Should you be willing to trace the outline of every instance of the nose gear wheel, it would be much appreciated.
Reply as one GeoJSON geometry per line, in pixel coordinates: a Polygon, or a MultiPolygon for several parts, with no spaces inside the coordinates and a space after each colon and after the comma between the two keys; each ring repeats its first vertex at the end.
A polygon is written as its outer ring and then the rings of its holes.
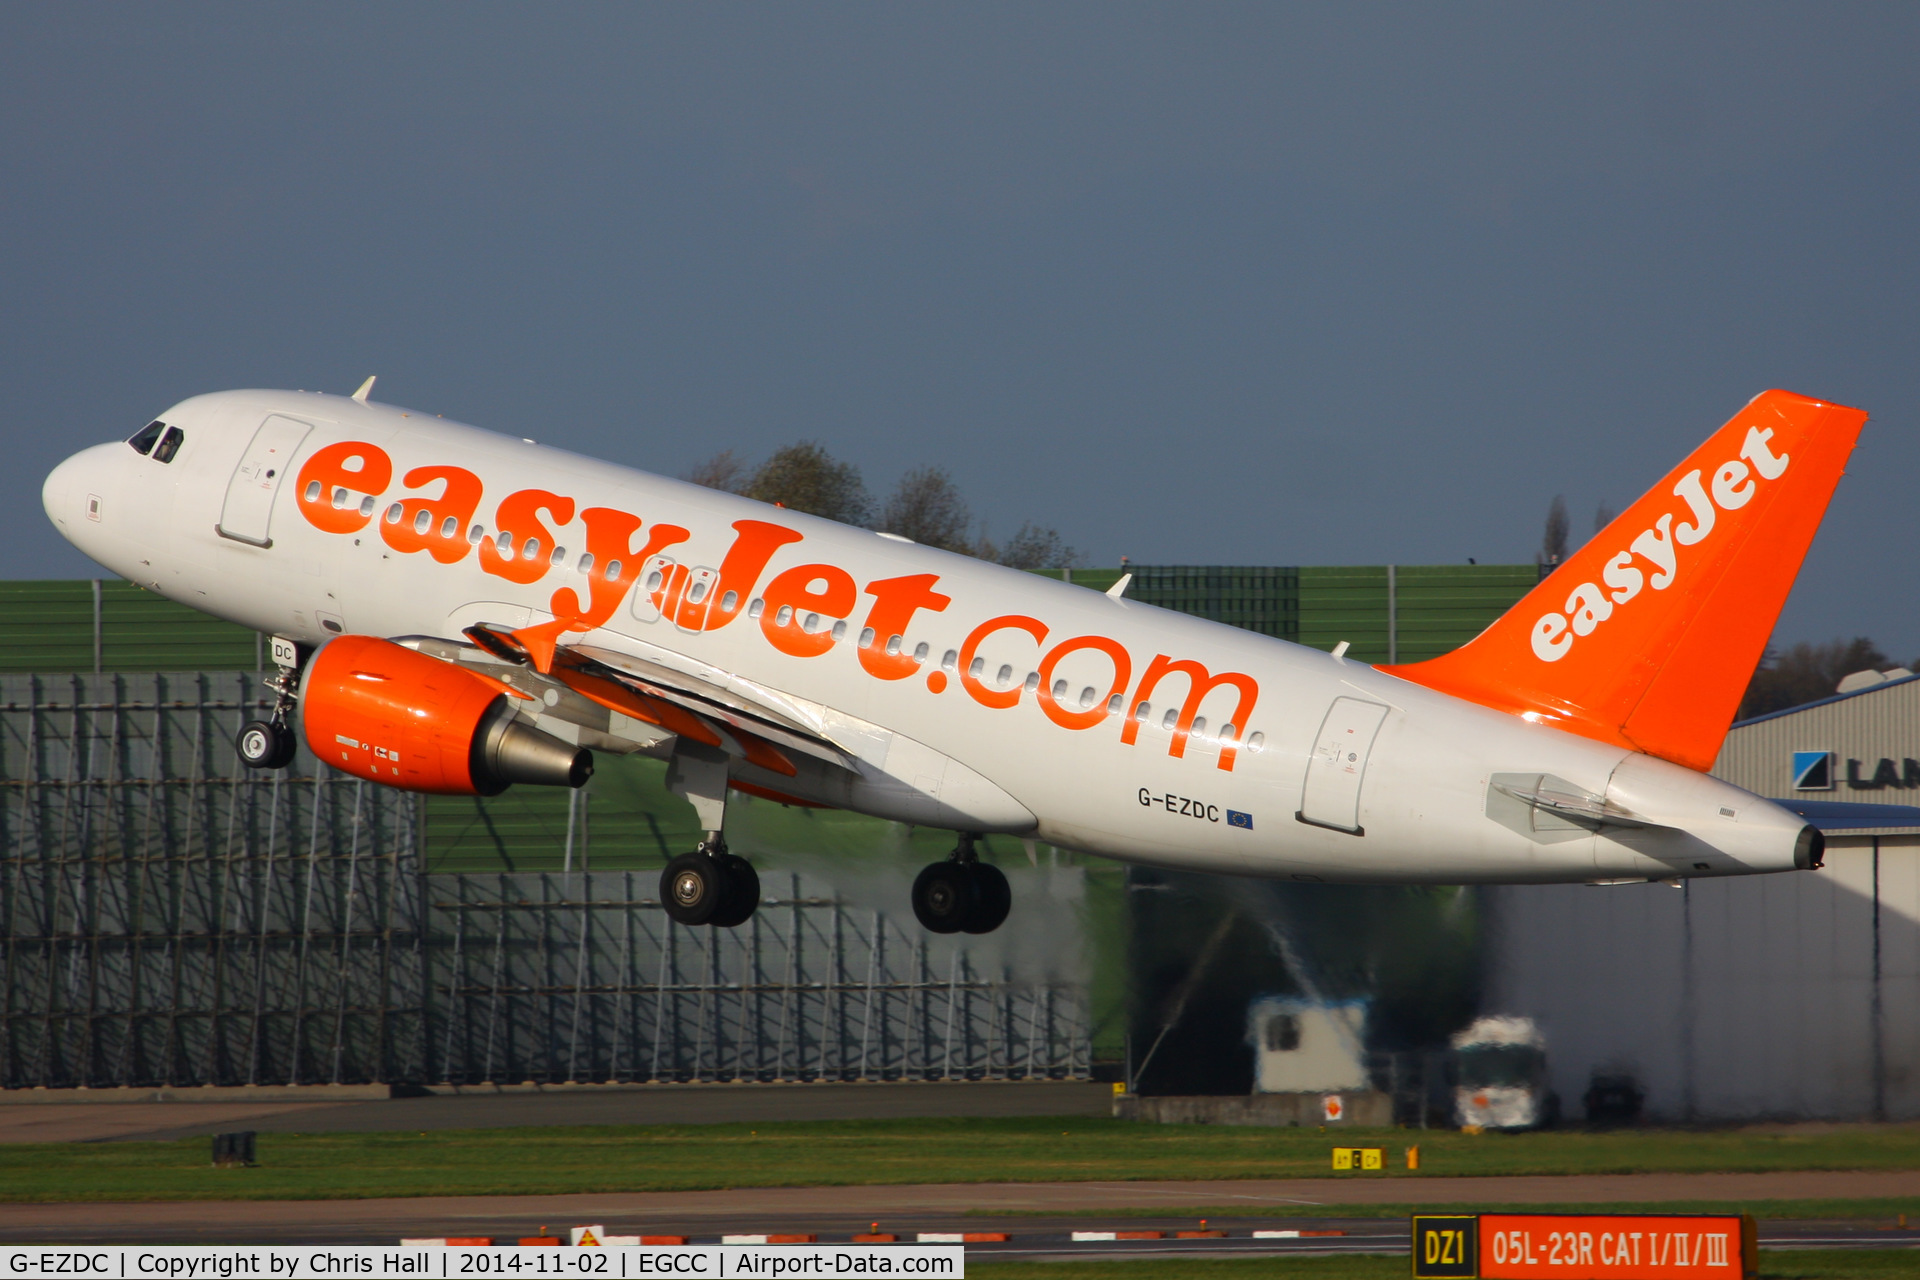
{"type": "Polygon", "coordinates": [[[235,740],[236,750],[243,764],[249,769],[276,769],[284,767],[293,760],[298,744],[293,733],[285,723],[267,720],[255,720],[243,724],[235,740]]]}

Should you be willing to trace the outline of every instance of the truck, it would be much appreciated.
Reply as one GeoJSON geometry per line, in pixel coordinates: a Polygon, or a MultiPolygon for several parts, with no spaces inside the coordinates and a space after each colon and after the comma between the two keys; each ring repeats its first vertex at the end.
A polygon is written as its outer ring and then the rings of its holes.
{"type": "Polygon", "coordinates": [[[1485,1016],[1451,1038],[1456,1064],[1455,1119],[1462,1128],[1521,1130],[1551,1124],[1557,1117],[1557,1099],[1548,1088],[1545,1037],[1532,1019],[1518,1016],[1485,1016]]]}

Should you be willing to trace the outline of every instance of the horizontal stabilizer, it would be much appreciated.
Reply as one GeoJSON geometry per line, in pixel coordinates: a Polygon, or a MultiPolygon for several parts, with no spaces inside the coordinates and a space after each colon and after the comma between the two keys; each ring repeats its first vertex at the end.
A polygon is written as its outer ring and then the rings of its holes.
{"type": "Polygon", "coordinates": [[[1556,790],[1537,785],[1532,787],[1499,782],[1497,774],[1492,789],[1530,807],[1595,830],[1604,826],[1654,828],[1668,825],[1641,818],[1600,796],[1585,792],[1556,790]]]}

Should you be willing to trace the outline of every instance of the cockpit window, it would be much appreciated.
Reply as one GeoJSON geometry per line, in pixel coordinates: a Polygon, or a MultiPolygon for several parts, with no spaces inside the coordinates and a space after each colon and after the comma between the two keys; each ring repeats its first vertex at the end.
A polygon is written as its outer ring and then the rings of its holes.
{"type": "Polygon", "coordinates": [[[151,457],[163,463],[171,463],[184,440],[184,433],[177,427],[167,427],[163,436],[153,449],[151,457]]]}
{"type": "Polygon", "coordinates": [[[138,454],[146,455],[150,453],[166,428],[164,422],[154,421],[130,437],[127,442],[138,454]]]}

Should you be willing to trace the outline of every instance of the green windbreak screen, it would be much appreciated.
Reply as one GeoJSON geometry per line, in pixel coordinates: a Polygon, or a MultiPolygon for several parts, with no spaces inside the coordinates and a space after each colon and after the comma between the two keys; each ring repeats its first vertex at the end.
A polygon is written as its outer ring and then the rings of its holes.
{"type": "Polygon", "coordinates": [[[1104,592],[1110,589],[1127,570],[1118,568],[1080,568],[1066,569],[1055,568],[1031,570],[1035,575],[1104,592]]]}
{"type": "Polygon", "coordinates": [[[1349,656],[1362,662],[1381,663],[1388,661],[1388,614],[1387,573],[1384,566],[1306,567],[1299,570],[1300,643],[1329,651],[1342,641],[1349,642],[1349,656]]]}
{"type": "Polygon", "coordinates": [[[1397,655],[1400,662],[1414,662],[1436,657],[1468,642],[1525,596],[1538,583],[1538,570],[1534,565],[1441,566],[1401,566],[1397,568],[1397,655]]]}
{"type": "Polygon", "coordinates": [[[1393,567],[1391,608],[1388,566],[1140,566],[1119,569],[1045,570],[1042,575],[1104,590],[1126,572],[1133,574],[1126,598],[1327,650],[1346,640],[1355,659],[1373,663],[1418,661],[1445,653],[1466,643],[1529,591],[1538,579],[1533,565],[1408,565],[1393,567]]]}
{"type": "Polygon", "coordinates": [[[1297,640],[1301,623],[1300,604],[1300,570],[1289,567],[1233,566],[1138,566],[1127,591],[1127,598],[1232,625],[1282,639],[1297,640]]]}
{"type": "Polygon", "coordinates": [[[0,581],[0,673],[87,672],[99,669],[105,672],[256,670],[260,661],[260,644],[255,632],[215,618],[120,580],[104,580],[96,583],[81,581],[0,581]]]}
{"type": "Polygon", "coordinates": [[[1367,663],[1414,662],[1436,657],[1466,644],[1531,590],[1539,578],[1533,565],[1393,566],[1390,602],[1388,566],[1304,567],[1299,570],[1300,643],[1327,650],[1346,640],[1351,657],[1367,663]]]}

